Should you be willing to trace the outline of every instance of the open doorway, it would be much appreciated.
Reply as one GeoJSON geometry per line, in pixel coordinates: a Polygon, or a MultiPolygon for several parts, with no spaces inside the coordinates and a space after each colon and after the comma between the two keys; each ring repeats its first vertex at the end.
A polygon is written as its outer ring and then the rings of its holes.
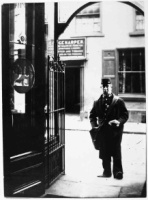
{"type": "Polygon", "coordinates": [[[66,85],[65,92],[65,103],[66,113],[75,114],[79,114],[80,110],[80,68],[78,67],[67,67],[65,70],[65,87],[66,85]]]}

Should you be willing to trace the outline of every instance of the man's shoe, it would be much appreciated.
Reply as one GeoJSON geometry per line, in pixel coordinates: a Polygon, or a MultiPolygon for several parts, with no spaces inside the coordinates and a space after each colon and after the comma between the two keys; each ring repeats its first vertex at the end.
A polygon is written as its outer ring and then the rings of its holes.
{"type": "Polygon", "coordinates": [[[121,172],[117,172],[114,176],[115,179],[119,179],[119,180],[123,179],[123,173],[121,172]]]}
{"type": "Polygon", "coordinates": [[[111,172],[106,172],[104,171],[102,176],[108,178],[112,176],[111,172]]]}

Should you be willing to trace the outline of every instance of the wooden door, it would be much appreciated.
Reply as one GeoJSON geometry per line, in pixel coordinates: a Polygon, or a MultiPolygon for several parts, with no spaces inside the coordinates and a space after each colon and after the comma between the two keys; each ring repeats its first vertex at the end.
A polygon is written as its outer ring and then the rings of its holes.
{"type": "Polygon", "coordinates": [[[4,150],[3,148],[4,156],[4,195],[7,197],[19,196],[20,197],[38,197],[43,194],[45,189],[44,182],[44,143],[45,121],[44,107],[45,105],[45,76],[44,53],[44,4],[27,4],[21,3],[19,4],[3,4],[2,9],[2,89],[3,111],[3,138],[4,150]],[[17,23],[20,19],[21,23],[17,23]]]}

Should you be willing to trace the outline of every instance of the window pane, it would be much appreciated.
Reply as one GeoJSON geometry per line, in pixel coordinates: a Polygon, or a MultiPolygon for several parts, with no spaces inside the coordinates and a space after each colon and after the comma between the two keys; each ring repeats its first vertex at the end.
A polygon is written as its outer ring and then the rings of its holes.
{"type": "Polygon", "coordinates": [[[94,16],[79,16],[81,17],[77,17],[76,20],[76,32],[78,33],[85,34],[89,32],[89,33],[92,32],[90,33],[96,32],[100,32],[101,30],[100,22],[100,18],[97,16],[98,17],[94,16]]]}
{"type": "Polygon", "coordinates": [[[119,93],[145,93],[145,74],[143,73],[123,73],[119,74],[119,93]]]}
{"type": "Polygon", "coordinates": [[[100,32],[101,31],[100,26],[100,18],[96,17],[93,19],[93,30],[97,32],[97,31],[100,32]]]}
{"type": "Polygon", "coordinates": [[[131,71],[131,51],[130,50],[124,51],[126,50],[119,52],[119,71],[131,71]]]}
{"type": "Polygon", "coordinates": [[[135,50],[133,50],[132,53],[132,70],[135,71],[144,71],[145,70],[144,57],[144,50],[140,49],[142,50],[137,49],[135,50]]]}
{"type": "Polygon", "coordinates": [[[143,83],[145,82],[145,75],[140,73],[135,73],[137,74],[134,74],[131,76],[132,80],[132,89],[133,91],[131,92],[136,93],[144,93],[145,89],[145,87],[143,83]]]}
{"type": "Polygon", "coordinates": [[[79,13],[80,15],[87,14],[95,14],[93,13],[97,14],[95,13],[100,13],[100,3],[96,3],[92,5],[85,8],[81,11],[79,13]]]}

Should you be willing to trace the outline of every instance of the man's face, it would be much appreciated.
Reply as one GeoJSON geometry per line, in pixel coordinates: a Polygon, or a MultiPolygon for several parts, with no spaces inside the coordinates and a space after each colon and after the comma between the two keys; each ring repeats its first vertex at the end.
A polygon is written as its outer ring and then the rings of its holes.
{"type": "Polygon", "coordinates": [[[106,97],[106,95],[110,95],[112,92],[112,85],[110,84],[106,84],[108,85],[102,85],[103,91],[103,93],[106,97]]]}

